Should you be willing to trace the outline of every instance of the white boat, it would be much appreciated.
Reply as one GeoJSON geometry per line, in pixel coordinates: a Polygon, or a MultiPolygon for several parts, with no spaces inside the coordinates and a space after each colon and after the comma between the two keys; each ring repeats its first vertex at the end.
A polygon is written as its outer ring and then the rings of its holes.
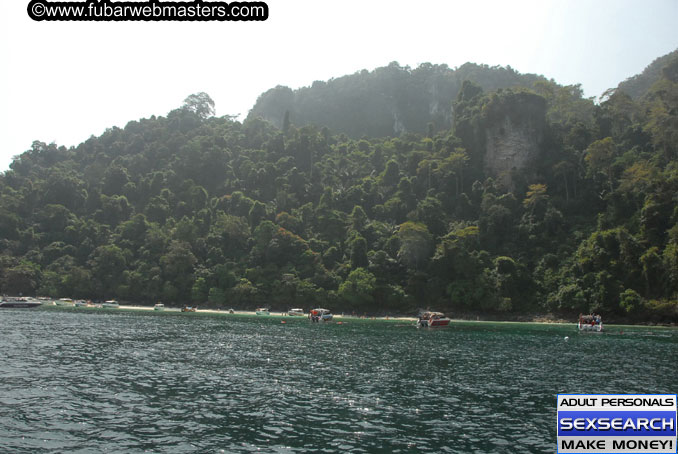
{"type": "Polygon", "coordinates": [[[417,322],[417,327],[428,328],[449,326],[450,319],[440,312],[434,312],[428,311],[421,314],[417,322]]]}
{"type": "Polygon", "coordinates": [[[23,297],[19,297],[13,298],[9,297],[7,298],[3,298],[0,302],[0,308],[33,308],[38,307],[42,304],[40,301],[30,298],[23,297]]]}
{"type": "Polygon", "coordinates": [[[305,314],[303,309],[299,308],[293,308],[288,311],[288,315],[291,316],[304,316],[305,314]]]}
{"type": "Polygon", "coordinates": [[[257,308],[255,311],[256,315],[270,315],[270,312],[268,308],[257,308]]]}
{"type": "Polygon", "coordinates": [[[119,303],[115,300],[108,300],[101,304],[102,308],[119,308],[119,303]]]}
{"type": "Polygon", "coordinates": [[[309,317],[312,322],[317,322],[321,321],[326,322],[333,320],[333,316],[330,310],[322,308],[318,308],[310,310],[309,317]]]}
{"type": "Polygon", "coordinates": [[[603,327],[602,316],[594,314],[588,315],[582,315],[580,314],[578,322],[578,330],[581,332],[603,332],[603,327]]]}
{"type": "Polygon", "coordinates": [[[62,298],[60,299],[55,301],[56,305],[59,306],[74,306],[74,302],[72,299],[68,298],[62,298]]]}
{"type": "Polygon", "coordinates": [[[76,300],[74,304],[75,307],[87,307],[89,306],[87,302],[84,300],[76,300]]]}
{"type": "Polygon", "coordinates": [[[158,303],[154,305],[154,310],[157,311],[162,311],[166,308],[165,307],[163,303],[158,303]]]}

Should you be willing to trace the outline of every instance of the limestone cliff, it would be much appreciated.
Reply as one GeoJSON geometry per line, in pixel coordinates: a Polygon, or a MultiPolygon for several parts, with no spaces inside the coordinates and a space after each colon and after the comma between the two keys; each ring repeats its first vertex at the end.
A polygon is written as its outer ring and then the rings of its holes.
{"type": "Polygon", "coordinates": [[[540,154],[544,132],[546,108],[545,100],[540,96],[525,92],[521,93],[504,92],[492,98],[484,108],[485,130],[485,143],[484,168],[486,175],[491,176],[501,183],[506,189],[514,189],[514,176],[516,172],[531,174],[534,170],[536,161],[540,154]]]}
{"type": "Polygon", "coordinates": [[[371,71],[363,70],[351,75],[315,82],[310,86],[293,90],[287,87],[279,86],[262,93],[250,112],[247,118],[262,118],[281,128],[285,112],[289,112],[291,123],[297,127],[309,124],[328,127],[333,133],[344,133],[351,137],[358,138],[363,136],[374,137],[396,136],[410,132],[422,134],[428,133],[430,123],[436,132],[444,131],[452,127],[453,117],[452,107],[464,80],[473,80],[486,91],[493,91],[500,88],[519,87],[529,88],[537,81],[546,81],[542,76],[516,73],[512,68],[492,67],[467,63],[458,68],[452,69],[444,65],[423,64],[416,68],[402,67],[395,62],[371,71]]]}

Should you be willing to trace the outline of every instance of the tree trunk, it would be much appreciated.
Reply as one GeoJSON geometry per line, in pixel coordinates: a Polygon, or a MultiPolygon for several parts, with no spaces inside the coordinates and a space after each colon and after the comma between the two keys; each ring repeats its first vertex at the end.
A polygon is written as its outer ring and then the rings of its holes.
{"type": "Polygon", "coordinates": [[[564,182],[565,184],[566,198],[566,202],[569,202],[569,191],[567,177],[566,173],[563,173],[564,182]]]}

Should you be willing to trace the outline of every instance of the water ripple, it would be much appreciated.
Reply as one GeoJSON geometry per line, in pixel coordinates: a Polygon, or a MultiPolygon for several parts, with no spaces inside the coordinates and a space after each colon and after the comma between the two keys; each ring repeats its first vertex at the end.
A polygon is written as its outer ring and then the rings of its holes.
{"type": "Polygon", "coordinates": [[[0,437],[2,448],[14,453],[52,453],[129,452],[185,453],[424,452],[553,452],[555,441],[555,394],[560,392],[607,393],[671,392],[677,389],[674,358],[678,356],[678,334],[672,329],[651,334],[644,328],[627,330],[627,335],[577,336],[570,327],[502,324],[457,324],[446,330],[421,330],[386,322],[351,321],[343,325],[315,325],[295,318],[282,325],[276,318],[165,314],[90,312],[47,310],[30,311],[8,310],[0,313],[0,344],[5,356],[0,373],[3,386],[0,392],[0,437]],[[565,334],[572,336],[570,342],[562,342],[565,334]]]}

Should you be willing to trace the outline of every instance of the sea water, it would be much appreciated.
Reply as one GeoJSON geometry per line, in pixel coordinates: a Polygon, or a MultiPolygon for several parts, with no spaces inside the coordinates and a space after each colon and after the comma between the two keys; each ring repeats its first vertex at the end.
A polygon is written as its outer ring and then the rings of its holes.
{"type": "Polygon", "coordinates": [[[142,311],[59,308],[0,312],[0,453],[225,453],[258,452],[289,453],[529,452],[554,453],[556,446],[556,393],[675,393],[678,389],[678,331],[674,329],[606,326],[606,334],[578,334],[574,325],[456,322],[443,329],[416,329],[413,322],[345,319],[343,323],[309,323],[306,318],[142,311]]]}

